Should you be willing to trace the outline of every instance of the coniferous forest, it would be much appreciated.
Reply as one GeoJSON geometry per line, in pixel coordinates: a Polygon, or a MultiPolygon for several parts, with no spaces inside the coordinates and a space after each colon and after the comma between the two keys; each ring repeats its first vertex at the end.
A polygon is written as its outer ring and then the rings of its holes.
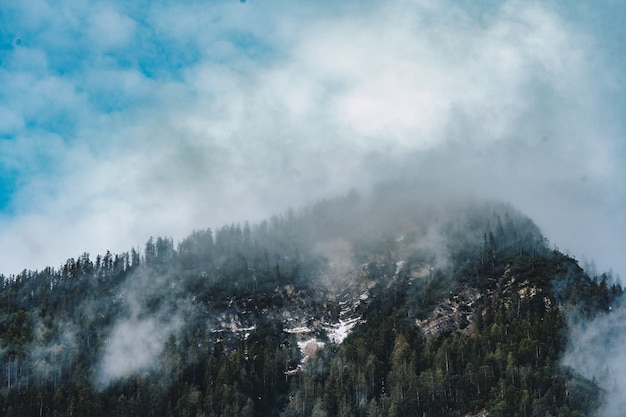
{"type": "Polygon", "coordinates": [[[595,382],[560,364],[568,341],[568,323],[571,317],[590,318],[607,313],[623,292],[610,273],[590,277],[575,260],[549,244],[532,221],[507,204],[459,199],[430,199],[405,185],[386,185],[365,196],[354,193],[288,212],[256,224],[236,224],[196,231],[180,242],[162,236],[126,253],[83,254],[56,267],[0,277],[0,416],[45,416],[181,416],[198,417],[221,416],[592,416],[601,404],[603,393],[595,382]]]}

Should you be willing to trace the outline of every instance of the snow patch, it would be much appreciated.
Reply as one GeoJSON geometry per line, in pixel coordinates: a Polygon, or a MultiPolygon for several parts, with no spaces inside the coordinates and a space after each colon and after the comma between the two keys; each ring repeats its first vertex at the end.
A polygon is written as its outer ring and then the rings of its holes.
{"type": "Polygon", "coordinates": [[[399,273],[404,266],[406,262],[403,260],[401,260],[396,262],[396,268],[395,275],[399,274],[399,273]]]}
{"type": "Polygon", "coordinates": [[[289,329],[284,329],[284,332],[292,334],[296,334],[311,333],[312,331],[313,330],[308,327],[304,326],[300,326],[302,327],[297,327],[289,329]]]}
{"type": "Polygon", "coordinates": [[[284,371],[285,376],[292,376],[297,374],[301,370],[304,363],[320,349],[324,347],[325,343],[315,338],[309,338],[297,341],[297,344],[302,356],[300,364],[299,363],[295,369],[289,369],[284,371]]]}
{"type": "Polygon", "coordinates": [[[320,341],[315,338],[312,338],[303,340],[296,342],[303,356],[302,363],[303,363],[319,349],[325,346],[324,342],[320,341]]]}
{"type": "Polygon", "coordinates": [[[362,322],[360,315],[359,317],[351,319],[345,320],[339,320],[339,323],[327,324],[324,328],[327,332],[330,341],[336,344],[341,344],[346,338],[352,330],[357,324],[362,322]]]}
{"type": "Polygon", "coordinates": [[[257,326],[255,325],[247,327],[239,327],[234,323],[228,323],[230,324],[222,323],[221,328],[213,329],[211,333],[221,333],[225,332],[236,333],[244,333],[244,339],[247,339],[253,331],[257,329],[257,326]]]}

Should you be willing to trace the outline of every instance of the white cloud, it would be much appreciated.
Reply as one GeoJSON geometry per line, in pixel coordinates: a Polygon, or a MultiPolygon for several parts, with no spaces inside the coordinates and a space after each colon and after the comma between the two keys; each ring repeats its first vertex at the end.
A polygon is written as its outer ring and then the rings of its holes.
{"type": "Polygon", "coordinates": [[[43,27],[41,12],[50,18],[46,40],[27,45],[11,54],[15,66],[3,72],[4,92],[13,102],[6,129],[27,129],[3,159],[18,158],[17,166],[38,162],[26,155],[38,146],[23,139],[43,137],[32,133],[27,120],[56,120],[63,113],[77,128],[59,136],[63,143],[37,153],[55,161],[56,170],[39,175],[26,174],[12,204],[16,215],[2,218],[0,265],[7,272],[58,264],[83,252],[122,251],[141,244],[151,235],[170,235],[179,240],[193,229],[248,219],[253,221],[293,206],[400,175],[440,182],[440,186],[508,200],[532,216],[558,245],[597,260],[600,266],[626,270],[620,256],[626,227],[618,209],[625,198],[620,139],[623,133],[612,117],[606,94],[615,88],[615,70],[592,33],[585,32],[545,5],[513,1],[479,15],[454,4],[399,1],[380,3],[349,2],[340,6],[215,2],[210,6],[156,4],[140,12],[123,5],[103,8],[81,1],[56,11],[30,12],[20,23],[22,31],[43,27]],[[57,51],[69,52],[73,66],[59,74],[57,51]],[[41,231],[55,239],[55,245],[41,244],[41,231]],[[115,48],[121,55],[102,54],[106,48],[115,48]],[[37,58],[31,66],[23,53],[37,58]],[[98,42],[93,51],[86,39],[98,42]]]}
{"type": "Polygon", "coordinates": [[[617,417],[622,415],[626,402],[624,395],[624,389],[626,370],[626,356],[623,348],[626,344],[626,334],[625,329],[626,309],[622,301],[614,307],[614,311],[609,314],[601,315],[590,321],[582,320],[576,320],[571,323],[570,343],[563,359],[563,365],[571,367],[590,380],[595,380],[602,389],[606,391],[599,414],[603,417],[617,417]]]}
{"type": "Polygon", "coordinates": [[[24,125],[24,121],[20,114],[12,109],[0,105],[0,135],[4,135],[13,134],[21,129],[24,125]]]}
{"type": "Polygon", "coordinates": [[[133,37],[136,24],[132,19],[112,9],[104,8],[94,12],[88,19],[87,27],[89,40],[93,43],[105,48],[111,48],[121,46],[125,46],[133,37]]]}
{"type": "Polygon", "coordinates": [[[152,318],[139,319],[133,318],[119,321],[108,339],[100,367],[97,383],[103,388],[113,381],[140,372],[156,369],[158,363],[157,359],[162,352],[168,335],[173,334],[180,323],[174,322],[165,324],[152,318]]]}

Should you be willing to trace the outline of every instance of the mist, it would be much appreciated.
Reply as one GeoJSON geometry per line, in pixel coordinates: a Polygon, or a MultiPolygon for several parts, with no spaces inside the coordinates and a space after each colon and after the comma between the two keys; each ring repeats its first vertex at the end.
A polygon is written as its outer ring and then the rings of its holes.
{"type": "Polygon", "coordinates": [[[167,273],[157,274],[141,270],[132,275],[120,285],[114,304],[124,313],[116,318],[111,331],[106,338],[105,346],[97,367],[97,374],[94,378],[94,386],[101,390],[106,389],[111,383],[132,375],[158,373],[163,376],[172,371],[161,359],[166,343],[170,337],[176,337],[184,326],[185,320],[193,308],[190,297],[178,294],[173,278],[167,273]]]}
{"type": "Polygon", "coordinates": [[[626,201],[622,110],[624,87],[620,43],[612,41],[623,28],[608,17],[624,12],[622,6],[606,3],[590,11],[586,5],[507,1],[478,6],[455,2],[427,3],[398,0],[387,2],[357,2],[305,4],[219,1],[210,6],[153,4],[140,9],[123,3],[70,2],[61,9],[23,4],[2,6],[11,22],[2,55],[2,139],[0,149],[6,199],[0,218],[0,268],[5,274],[57,264],[79,253],[121,252],[142,245],[150,235],[172,236],[176,242],[193,230],[247,220],[251,222],[328,197],[398,179],[421,181],[429,187],[507,201],[532,217],[552,242],[577,257],[595,260],[600,269],[626,270],[623,258],[626,224],[621,208],[626,201]]]}
{"type": "MultiPolygon", "coordinates": [[[[120,253],[143,245],[150,236],[171,236],[176,243],[193,231],[247,220],[252,223],[321,199],[345,194],[352,189],[365,193],[377,186],[402,179],[421,184],[419,198],[428,201],[443,193],[506,201],[534,220],[551,243],[570,255],[622,275],[626,274],[626,216],[626,156],[624,19],[626,7],[615,2],[493,1],[481,4],[447,1],[435,3],[403,0],[300,3],[222,0],[205,4],[156,2],[139,7],[122,2],[69,1],[59,7],[45,1],[0,5],[5,26],[0,41],[0,272],[6,274],[57,266],[81,253],[120,253]]],[[[175,305],[144,316],[141,308],[147,301],[139,286],[123,290],[123,314],[113,326],[101,358],[97,383],[103,388],[129,373],[152,372],[169,336],[174,335],[188,311],[177,297],[175,305]]],[[[564,363],[596,381],[607,391],[606,416],[613,416],[623,409],[621,348],[626,343],[619,333],[625,308],[617,304],[610,315],[572,323],[572,344],[564,363]]],[[[76,325],[69,319],[57,339],[49,342],[30,354],[45,378],[61,373],[63,363],[71,360],[76,325]]],[[[319,254],[350,256],[351,248],[343,242],[332,241],[317,248],[319,254]]],[[[425,239],[439,247],[435,228],[425,239]]],[[[350,267],[338,258],[335,264],[338,272],[350,267]]],[[[167,291],[167,278],[154,288],[167,291]]]]}
{"type": "MultiPolygon", "coordinates": [[[[597,407],[599,390],[576,372],[593,379],[602,360],[594,364],[583,361],[595,345],[607,335],[580,336],[590,331],[583,316],[570,320],[574,345],[561,363],[564,338],[544,336],[565,333],[563,310],[590,301],[588,313],[602,315],[621,289],[591,281],[573,260],[548,245],[534,222],[510,205],[432,187],[430,183],[406,181],[383,183],[366,194],[352,192],[255,223],[194,232],[177,245],[169,238],[149,239],[142,250],[90,259],[87,253],[60,268],[22,274],[2,282],[3,327],[8,335],[2,353],[5,388],[27,399],[42,391],[38,405],[23,401],[31,410],[67,409],[117,412],[128,407],[141,407],[147,415],[173,409],[186,414],[195,407],[219,410],[238,404],[256,412],[241,412],[228,408],[233,415],[266,415],[266,410],[301,410],[298,385],[314,371],[323,380],[331,368],[355,373],[364,366],[346,364],[346,352],[366,346],[380,334],[406,333],[393,343],[392,362],[397,358],[399,339],[405,340],[404,352],[428,358],[429,337],[437,337],[439,367],[449,362],[461,385],[471,384],[464,404],[453,415],[484,407],[481,392],[500,398],[498,389],[510,381],[524,379],[529,388],[513,385],[517,392],[533,392],[519,401],[511,395],[511,409],[541,411],[597,407]],[[482,381],[463,370],[488,370],[489,365],[463,366],[463,357],[489,361],[498,354],[490,379],[486,371],[482,381]],[[72,393],[83,389],[85,398],[74,408],[72,393]],[[473,347],[469,349],[452,350],[450,339],[473,347]],[[277,395],[263,389],[273,381],[281,386],[277,395]],[[247,398],[238,388],[252,390],[247,398]],[[420,345],[408,346],[410,336],[420,345]],[[489,339],[497,330],[499,339],[489,339]]],[[[397,379],[393,370],[373,385],[381,391],[358,406],[372,408],[387,391],[387,387],[406,388],[411,379],[397,379]]],[[[421,391],[436,410],[447,400],[435,397],[434,373],[428,368],[411,380],[423,382],[421,391]]],[[[611,374],[621,369],[609,367],[596,379],[612,395],[611,374]]],[[[380,354],[389,356],[390,345],[375,342],[380,354]]],[[[620,406],[608,396],[604,411],[620,406]]],[[[390,400],[381,399],[381,406],[388,410],[390,400]]]]}
{"type": "Polygon", "coordinates": [[[626,404],[624,392],[626,369],[626,354],[623,349],[626,344],[626,306],[623,299],[617,305],[613,306],[609,314],[601,315],[592,320],[576,317],[570,317],[571,331],[569,335],[569,347],[563,359],[563,364],[573,368],[587,378],[596,382],[604,391],[603,404],[598,414],[603,417],[615,417],[623,415],[623,411],[626,404]]]}

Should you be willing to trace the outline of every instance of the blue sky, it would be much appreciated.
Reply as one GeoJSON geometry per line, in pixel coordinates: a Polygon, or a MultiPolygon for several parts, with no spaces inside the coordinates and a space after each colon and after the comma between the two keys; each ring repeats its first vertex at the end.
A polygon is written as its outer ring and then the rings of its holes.
{"type": "Polygon", "coordinates": [[[9,273],[58,265],[83,253],[119,252],[142,246],[149,236],[167,235],[179,240],[193,230],[246,220],[254,221],[319,198],[397,178],[427,180],[439,188],[508,201],[531,216],[553,243],[580,259],[594,260],[598,267],[626,275],[626,220],[622,208],[626,202],[625,141],[626,88],[625,9],[621,2],[491,1],[431,2],[414,0],[320,2],[276,1],[137,2],[76,0],[57,2],[35,0],[0,5],[0,272],[9,273]]]}

